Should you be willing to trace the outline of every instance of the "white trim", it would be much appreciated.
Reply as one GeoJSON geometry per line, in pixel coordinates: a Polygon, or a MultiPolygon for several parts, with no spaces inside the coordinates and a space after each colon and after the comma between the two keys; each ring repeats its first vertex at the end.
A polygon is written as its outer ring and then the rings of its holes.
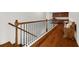
{"type": "Polygon", "coordinates": [[[76,40],[76,41],[79,47],[79,40],[76,40]]]}
{"type": "Polygon", "coordinates": [[[49,32],[58,25],[56,23],[56,25],[47,32],[46,32],[42,35],[29,45],[26,47],[30,47],[32,45],[41,38],[49,32]]]}
{"type": "Polygon", "coordinates": [[[69,17],[54,17],[57,19],[61,19],[59,20],[63,19],[66,20],[64,19],[69,19],[69,17]]]}

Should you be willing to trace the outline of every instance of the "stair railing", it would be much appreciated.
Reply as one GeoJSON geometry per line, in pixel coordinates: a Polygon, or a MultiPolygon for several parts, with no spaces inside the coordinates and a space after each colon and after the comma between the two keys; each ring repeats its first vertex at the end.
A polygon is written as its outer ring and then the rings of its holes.
{"type": "Polygon", "coordinates": [[[28,46],[35,41],[41,36],[45,33],[49,31],[49,30],[53,28],[54,24],[60,24],[64,22],[68,23],[68,20],[63,20],[65,21],[61,20],[62,21],[56,20],[51,20],[53,19],[47,20],[48,19],[44,20],[34,21],[25,22],[21,22],[17,20],[16,19],[15,24],[10,23],[8,24],[15,27],[15,43],[17,47],[19,43],[18,43],[20,40],[20,45],[23,46],[28,46]]]}
{"type": "Polygon", "coordinates": [[[23,46],[27,46],[31,44],[33,42],[39,37],[49,30],[49,29],[53,27],[52,22],[51,20],[46,20],[48,19],[44,20],[34,21],[24,22],[20,22],[17,20],[16,19],[15,24],[10,23],[8,24],[15,27],[15,43],[17,47],[19,43],[18,44],[19,40],[20,39],[20,45],[23,46]],[[19,38],[19,37],[20,37],[20,38],[19,38]]]}

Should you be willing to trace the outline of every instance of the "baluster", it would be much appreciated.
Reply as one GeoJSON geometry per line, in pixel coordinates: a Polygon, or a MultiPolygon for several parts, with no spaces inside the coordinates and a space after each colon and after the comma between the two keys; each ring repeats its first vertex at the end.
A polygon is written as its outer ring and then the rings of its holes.
{"type": "MultiPolygon", "coordinates": [[[[22,31],[22,46],[24,46],[23,38],[24,34],[24,31],[22,31]]],[[[22,25],[22,30],[23,28],[23,23],[22,25]]]]}
{"type": "MultiPolygon", "coordinates": [[[[33,25],[33,32],[36,36],[35,30],[36,32],[35,26],[35,22],[33,25]]],[[[33,41],[31,42],[35,41],[35,37],[33,35],[33,41]]]]}
{"type": "Polygon", "coordinates": [[[37,25],[36,31],[37,29],[37,36],[39,36],[38,32],[39,32],[38,26],[39,28],[39,22],[37,25]]]}
{"type": "Polygon", "coordinates": [[[34,28],[36,36],[37,34],[37,29],[36,31],[37,26],[36,28],[37,24],[35,22],[35,28],[34,28]]]}
{"type": "MultiPolygon", "coordinates": [[[[23,30],[23,45],[25,45],[25,32],[23,30]]],[[[25,25],[24,23],[23,28],[25,31],[25,25]]]]}
{"type": "Polygon", "coordinates": [[[46,33],[48,30],[47,19],[46,20],[46,33]]]}
{"type": "MultiPolygon", "coordinates": [[[[32,28],[33,24],[31,24],[30,29],[31,29],[31,33],[33,33],[33,29],[32,28]]],[[[32,35],[30,35],[30,44],[32,41],[32,35]]]]}
{"type": "MultiPolygon", "coordinates": [[[[30,43],[32,43],[33,39],[32,35],[30,35],[30,43]]],[[[31,24],[31,31],[33,34],[33,24],[31,24]]]]}
{"type": "MultiPolygon", "coordinates": [[[[27,34],[28,36],[27,45],[29,45],[29,37],[30,37],[28,33],[27,34]]],[[[28,28],[27,26],[28,32],[30,32],[29,29],[30,27],[28,23],[28,28]]]]}
{"type": "MultiPolygon", "coordinates": [[[[22,46],[22,30],[20,30],[20,43],[22,46]]],[[[19,26],[22,28],[22,25],[19,26]]]]}
{"type": "MultiPolygon", "coordinates": [[[[32,31],[34,35],[34,24],[32,24],[32,31]]],[[[31,44],[34,40],[32,39],[34,39],[32,35],[31,36],[31,44]]]]}
{"type": "MultiPolygon", "coordinates": [[[[33,29],[35,36],[36,34],[36,24],[34,22],[33,29]]],[[[36,37],[33,36],[33,41],[35,41],[36,37]]]]}
{"type": "MultiPolygon", "coordinates": [[[[32,29],[31,28],[32,24],[30,24],[29,29],[32,34],[32,29]]],[[[29,35],[29,45],[31,42],[31,35],[29,35]]]]}
{"type": "MultiPolygon", "coordinates": [[[[27,32],[26,33],[26,41],[25,39],[26,43],[26,47],[28,44],[27,32]]],[[[27,23],[26,26],[26,31],[28,31],[27,28],[27,23]]]]}

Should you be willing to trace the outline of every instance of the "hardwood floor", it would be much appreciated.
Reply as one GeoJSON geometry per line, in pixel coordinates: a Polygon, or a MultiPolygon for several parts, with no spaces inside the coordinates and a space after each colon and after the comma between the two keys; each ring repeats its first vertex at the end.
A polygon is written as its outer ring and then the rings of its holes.
{"type": "Polygon", "coordinates": [[[75,40],[73,39],[66,39],[63,38],[59,39],[47,39],[42,43],[38,46],[40,47],[78,47],[78,46],[75,40]]]}
{"type": "MultiPolygon", "coordinates": [[[[60,24],[58,25],[44,36],[39,40],[32,45],[31,47],[78,47],[76,40],[73,38],[71,39],[67,37],[64,38],[63,35],[64,35],[63,28],[64,30],[64,25],[62,24],[60,24]]],[[[20,44],[16,46],[16,44],[12,44],[9,42],[6,43],[1,45],[0,46],[1,47],[21,47],[21,45],[20,44]]],[[[72,32],[68,32],[70,33],[72,32]]],[[[68,34],[70,35],[72,34],[68,34]]]]}
{"type": "Polygon", "coordinates": [[[76,40],[74,38],[72,39],[66,37],[66,38],[63,37],[64,33],[63,32],[63,25],[59,25],[54,29],[56,30],[52,30],[50,34],[51,35],[46,36],[46,38],[42,39],[41,39],[38,41],[34,44],[33,43],[32,47],[78,47],[76,40]],[[41,40],[40,44],[39,42],[41,40]],[[37,44],[38,42],[39,44],[37,44]],[[35,44],[36,44],[36,45],[35,46],[35,44]]]}

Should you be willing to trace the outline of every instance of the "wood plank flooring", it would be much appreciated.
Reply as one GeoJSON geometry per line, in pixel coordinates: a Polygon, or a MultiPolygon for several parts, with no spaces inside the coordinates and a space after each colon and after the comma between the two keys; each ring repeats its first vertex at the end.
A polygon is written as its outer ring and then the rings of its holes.
{"type": "MultiPolygon", "coordinates": [[[[63,32],[63,25],[61,24],[57,26],[53,29],[47,34],[39,40],[32,45],[31,47],[78,47],[76,40],[74,38],[72,39],[66,37],[66,38],[63,37],[64,33],[63,32]]],[[[17,46],[14,44],[12,44],[9,42],[6,43],[1,45],[0,46],[1,47],[21,47],[20,43],[18,46],[17,46]]]]}
{"type": "MultiPolygon", "coordinates": [[[[63,25],[59,25],[54,29],[56,30],[52,30],[50,34],[50,35],[43,39],[43,40],[40,44],[36,45],[34,45],[38,43],[38,41],[33,45],[31,46],[34,47],[78,47],[76,40],[74,38],[72,39],[66,37],[66,38],[63,37],[64,33],[63,32],[63,25]]],[[[42,40],[41,38],[40,40],[42,40]]]]}

